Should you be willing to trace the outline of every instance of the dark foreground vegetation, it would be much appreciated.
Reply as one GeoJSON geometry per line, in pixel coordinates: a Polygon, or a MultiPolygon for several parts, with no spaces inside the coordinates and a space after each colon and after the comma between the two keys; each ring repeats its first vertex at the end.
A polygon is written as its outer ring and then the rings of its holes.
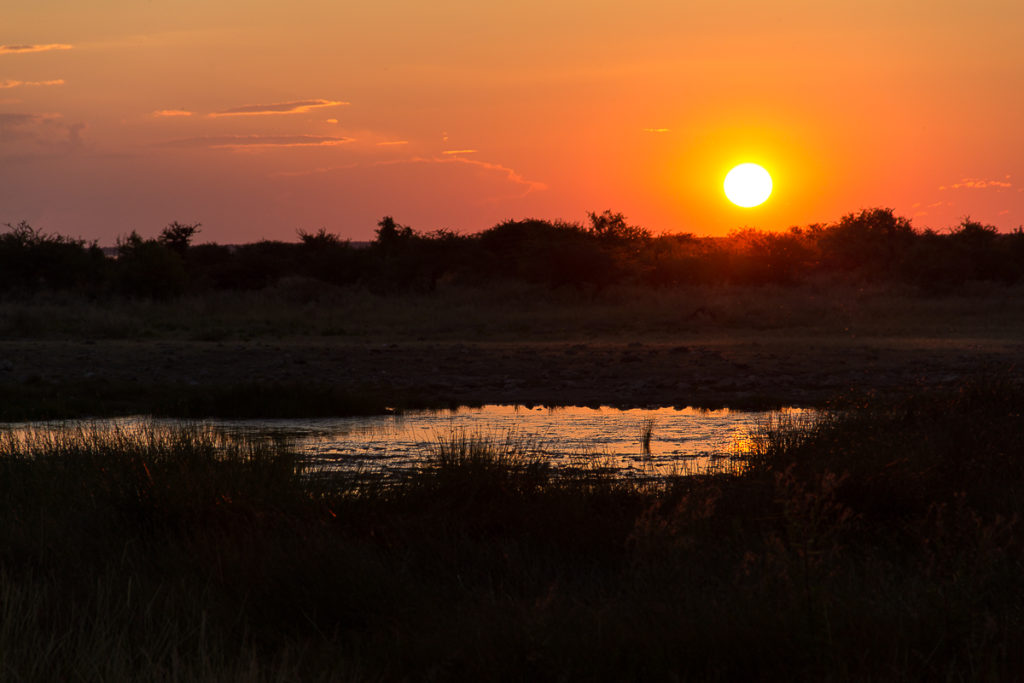
{"type": "Polygon", "coordinates": [[[401,479],[310,470],[273,443],[222,438],[204,429],[0,437],[0,667],[8,680],[1018,680],[1023,673],[1024,591],[1021,584],[1024,390],[988,380],[899,399],[861,398],[808,424],[773,423],[758,434],[742,470],[679,478],[655,484],[618,479],[598,471],[555,472],[522,443],[455,438],[440,444],[421,470],[401,479]]]}
{"type": "Polygon", "coordinates": [[[685,285],[790,285],[808,281],[887,282],[915,285],[929,291],[946,291],[968,281],[1019,282],[1024,276],[1024,230],[1001,234],[996,228],[967,219],[948,231],[919,230],[889,209],[871,209],[848,215],[833,225],[817,224],[776,233],[745,229],[719,239],[683,234],[655,236],[616,213],[590,214],[589,225],[532,219],[507,221],[477,234],[463,235],[444,230],[422,233],[384,217],[370,245],[357,246],[323,230],[315,233],[299,232],[300,242],[263,241],[244,245],[193,244],[201,225],[172,223],[151,240],[134,233],[119,241],[116,255],[109,257],[96,245],[65,236],[48,234],[25,223],[10,225],[0,237],[0,293],[22,295],[42,291],[72,291],[94,297],[117,295],[157,300],[217,290],[259,290],[286,282],[293,289],[307,288],[313,297],[326,286],[360,286],[376,292],[430,291],[447,284],[478,286],[512,282],[600,291],[614,284],[658,288],[685,285]]]}

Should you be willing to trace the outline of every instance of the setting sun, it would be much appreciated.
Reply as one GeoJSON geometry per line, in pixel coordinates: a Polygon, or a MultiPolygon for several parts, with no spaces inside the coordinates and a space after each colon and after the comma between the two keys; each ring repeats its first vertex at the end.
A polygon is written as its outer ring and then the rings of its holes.
{"type": "Polygon", "coordinates": [[[725,194],[730,201],[740,207],[749,208],[757,206],[765,202],[772,193],[773,185],[771,177],[763,167],[753,163],[744,163],[735,167],[727,174],[723,185],[725,194]]]}

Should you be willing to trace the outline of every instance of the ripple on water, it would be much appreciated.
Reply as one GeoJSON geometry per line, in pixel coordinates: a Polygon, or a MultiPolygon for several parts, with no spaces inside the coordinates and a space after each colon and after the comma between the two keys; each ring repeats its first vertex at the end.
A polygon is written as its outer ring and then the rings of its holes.
{"type": "MultiPolygon", "coordinates": [[[[487,405],[479,407],[364,417],[300,419],[204,420],[198,423],[228,433],[271,437],[287,440],[298,453],[319,464],[332,467],[397,470],[415,467],[438,442],[455,434],[494,440],[516,439],[557,466],[566,466],[594,460],[628,474],[662,475],[702,471],[733,458],[747,444],[751,430],[777,414],[798,415],[812,412],[798,407],[774,411],[707,410],[692,408],[621,409],[609,407],[531,407],[508,405],[487,405]],[[644,447],[644,427],[652,424],[648,449],[644,447]]],[[[161,426],[172,426],[197,422],[132,417],[114,419],[37,423],[32,428],[72,429],[87,425],[109,425],[123,428],[145,423],[161,426]]],[[[8,425],[18,430],[29,425],[8,425]]]]}

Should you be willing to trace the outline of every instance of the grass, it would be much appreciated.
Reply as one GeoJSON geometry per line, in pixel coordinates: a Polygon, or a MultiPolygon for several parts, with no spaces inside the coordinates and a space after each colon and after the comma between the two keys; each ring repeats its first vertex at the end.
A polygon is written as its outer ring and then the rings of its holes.
{"type": "Polygon", "coordinates": [[[1018,645],[1024,633],[1024,591],[1021,587],[1024,390],[993,379],[904,397],[863,397],[812,421],[767,423],[753,436],[745,467],[735,474],[707,473],[652,482],[617,478],[598,469],[557,471],[533,445],[511,435],[445,435],[425,457],[424,467],[387,483],[369,473],[314,472],[291,456],[286,445],[252,438],[226,438],[202,428],[28,433],[0,437],[0,670],[11,680],[1013,680],[1024,672],[1018,645]]]}

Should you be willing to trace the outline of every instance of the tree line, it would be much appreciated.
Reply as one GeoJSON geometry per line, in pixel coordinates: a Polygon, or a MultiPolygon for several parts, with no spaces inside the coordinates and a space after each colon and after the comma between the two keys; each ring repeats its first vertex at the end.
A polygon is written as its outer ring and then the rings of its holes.
{"type": "Polygon", "coordinates": [[[446,230],[420,232],[384,216],[371,243],[358,246],[323,229],[313,232],[298,231],[298,242],[264,241],[234,246],[195,242],[202,225],[172,222],[154,238],[142,238],[136,231],[118,241],[116,254],[108,254],[95,243],[44,232],[22,222],[0,233],[0,292],[11,294],[71,290],[95,297],[122,296],[161,299],[216,290],[260,290],[290,278],[301,278],[338,286],[358,286],[381,292],[429,292],[446,285],[483,286],[504,280],[555,288],[568,287],[595,292],[619,284],[658,287],[697,285],[795,285],[809,282],[902,283],[940,291],[974,280],[1013,284],[1024,279],[1024,228],[1008,233],[969,219],[946,231],[918,230],[891,209],[875,208],[852,213],[831,224],[815,224],[779,232],[743,229],[724,237],[701,237],[690,234],[654,235],[642,227],[629,224],[621,212],[590,213],[585,223],[530,219],[505,221],[479,233],[465,235],[446,230]]]}

